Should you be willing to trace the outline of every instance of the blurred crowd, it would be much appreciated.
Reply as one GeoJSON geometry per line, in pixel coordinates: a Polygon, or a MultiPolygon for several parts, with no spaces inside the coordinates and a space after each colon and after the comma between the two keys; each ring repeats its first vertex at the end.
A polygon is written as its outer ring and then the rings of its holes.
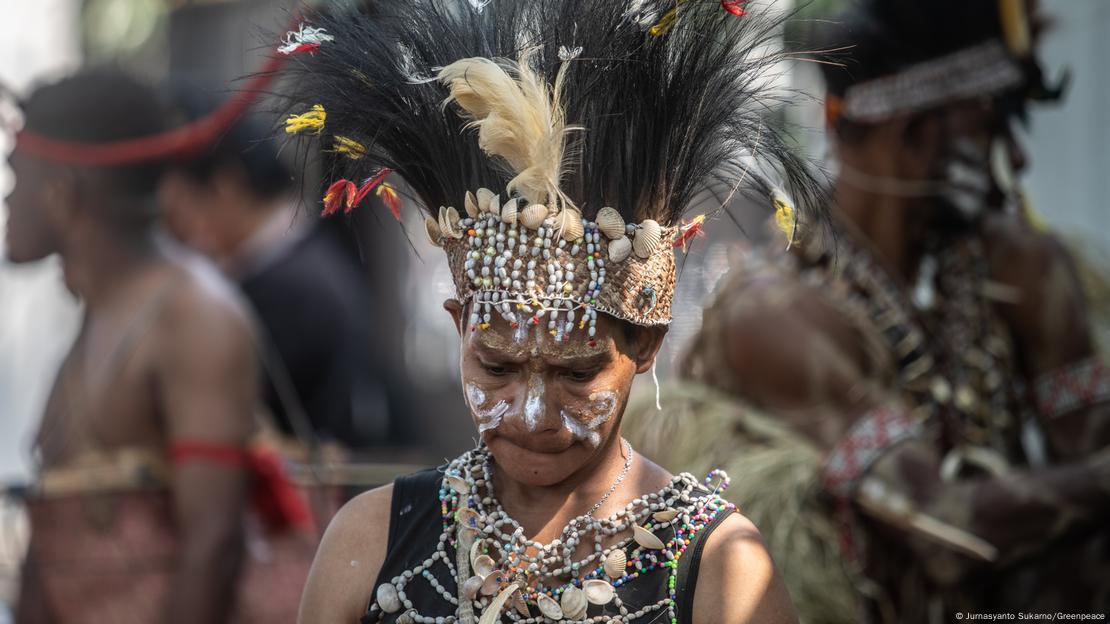
{"type": "MultiPolygon", "coordinates": [[[[5,96],[3,122],[18,138],[8,160],[15,180],[8,195],[4,250],[11,265],[59,260],[64,288],[80,302],[77,332],[49,373],[54,380],[33,429],[34,478],[9,485],[0,533],[0,572],[13,582],[0,590],[0,622],[80,622],[89,606],[126,590],[134,599],[97,622],[291,622],[321,533],[339,506],[360,492],[471,447],[475,439],[458,386],[454,329],[438,308],[453,291],[445,262],[423,241],[423,222],[401,184],[385,185],[349,214],[320,218],[328,188],[319,162],[341,154],[307,154],[289,139],[268,81],[244,91],[242,79],[265,64],[268,50],[239,54],[247,65],[230,67],[209,50],[196,52],[204,25],[234,21],[233,44],[213,43],[223,53],[246,44],[249,19],[281,31],[288,7],[262,1],[218,17],[220,3],[186,2],[163,16],[185,40],[168,39],[169,69],[153,80],[138,51],[5,96]],[[245,92],[248,108],[220,121],[245,92]],[[402,203],[398,222],[389,215],[394,201],[402,203]]],[[[892,496],[946,525],[920,528],[913,513],[889,521],[900,529],[921,530],[919,543],[864,523],[881,546],[854,562],[895,588],[868,586],[877,622],[897,619],[881,609],[928,608],[915,582],[964,581],[966,569],[936,548],[940,542],[977,561],[999,562],[1047,547],[1044,568],[1071,580],[1059,597],[1046,591],[1037,607],[1108,605],[1110,594],[1085,603],[1085,591],[1105,591],[1107,534],[1085,524],[1107,520],[1104,488],[1107,482],[1105,413],[1034,428],[1025,386],[1080,362],[1092,381],[1073,398],[1110,401],[1098,378],[1104,278],[1089,256],[1050,236],[1019,198],[1026,157],[1008,124],[1026,116],[1026,103],[969,95],[939,117],[897,124],[839,118],[848,88],[868,72],[842,79],[831,69],[824,112],[841,183],[828,190],[845,209],[843,231],[882,260],[862,260],[842,249],[840,264],[865,276],[843,288],[859,296],[834,310],[811,300],[814,281],[834,282],[833,260],[807,246],[770,269],[752,254],[766,246],[795,245],[795,231],[759,221],[741,231],[718,221],[707,253],[690,254],[682,309],[676,309],[675,384],[642,383],[627,409],[635,446],[673,470],[737,462],[734,480],[759,469],[781,478],[737,496],[784,496],[780,507],[749,513],[763,529],[781,512],[806,523],[808,501],[782,494],[814,487],[812,479],[793,480],[782,464],[743,464],[760,451],[851,453],[836,441],[853,431],[848,421],[811,419],[810,400],[826,413],[884,413],[886,393],[856,382],[866,374],[923,401],[981,402],[975,434],[997,452],[968,452],[944,463],[945,480],[919,480],[913,471],[941,464],[932,449],[909,449],[864,503],[898,516],[892,496]],[[950,282],[922,289],[910,258],[959,226],[944,222],[925,236],[922,222],[879,215],[912,213],[924,193],[900,186],[880,211],[863,201],[903,177],[945,175],[985,152],[990,163],[983,179],[967,179],[947,200],[963,218],[984,210],[1021,216],[987,227],[990,250],[969,245],[920,270],[933,275],[971,275],[990,265],[997,301],[1025,292],[1027,306],[975,317],[975,335],[944,343],[952,362],[973,350],[989,361],[954,384],[906,378],[957,315],[919,331],[907,321],[864,336],[838,315],[849,307],[852,324],[905,312],[894,304],[881,315],[858,300],[898,292],[923,305],[961,290],[950,282]],[[772,425],[745,414],[696,442],[675,430],[676,412],[710,432],[738,408],[731,398],[777,417],[772,425]],[[733,296],[769,288],[777,293],[761,305],[740,305],[733,296]],[[1014,341],[994,351],[987,320],[988,315],[1014,341]],[[885,540],[913,542],[895,558],[875,557],[885,540]],[[943,489],[966,473],[994,478],[957,491],[943,489]],[[882,273],[899,276],[889,284],[866,278],[882,273]],[[783,272],[808,276],[787,284],[783,272]]],[[[801,555],[782,554],[794,600],[831,621],[855,621],[850,574],[804,578],[805,557],[836,558],[820,545],[801,555]]],[[[861,63],[883,75],[907,34],[886,41],[860,26],[815,44],[861,63]]],[[[970,588],[1007,599],[1045,580],[1018,568],[970,588]]],[[[847,3],[815,2],[795,24],[804,33],[847,3]]],[[[876,420],[874,437],[903,435],[900,422],[876,420]]],[[[942,40],[927,51],[939,58],[968,42],[942,40]]],[[[1058,99],[1057,84],[1043,81],[1037,99],[1058,99]]],[[[35,310],[36,322],[55,324],[56,310],[35,310]]],[[[839,531],[834,514],[815,533],[839,531]]],[[[814,536],[782,535],[796,545],[814,536]]]]}

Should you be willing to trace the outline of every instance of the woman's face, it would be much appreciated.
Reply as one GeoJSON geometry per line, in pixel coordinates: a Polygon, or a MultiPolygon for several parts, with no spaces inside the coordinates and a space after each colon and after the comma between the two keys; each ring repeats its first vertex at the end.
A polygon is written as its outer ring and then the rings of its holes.
{"type": "Polygon", "coordinates": [[[515,329],[495,314],[487,330],[466,326],[462,306],[453,301],[446,305],[454,317],[462,338],[460,369],[465,396],[477,429],[499,465],[514,480],[532,485],[551,485],[562,482],[590,463],[619,431],[619,424],[635,374],[649,370],[663,338],[664,331],[639,329],[629,332],[618,320],[599,314],[596,335],[591,341],[584,331],[574,331],[561,343],[540,326],[515,329]]]}

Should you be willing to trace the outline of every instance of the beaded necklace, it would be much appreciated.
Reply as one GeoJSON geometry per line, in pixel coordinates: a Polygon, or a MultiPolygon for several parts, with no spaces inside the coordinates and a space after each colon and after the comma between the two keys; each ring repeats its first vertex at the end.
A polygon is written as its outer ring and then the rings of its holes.
{"type": "Polygon", "coordinates": [[[433,553],[423,563],[377,587],[370,615],[398,614],[396,621],[402,624],[462,624],[498,622],[498,617],[521,624],[561,621],[612,624],[632,622],[650,615],[653,620],[665,614],[672,624],[678,624],[675,585],[679,561],[693,538],[724,511],[736,508],[718,495],[730,482],[724,471],[712,471],[702,483],[688,473],[678,474],[664,488],[631,501],[624,509],[606,518],[594,518],[591,512],[571,520],[552,543],[544,544],[525,538],[523,528],[507,514],[492,492],[492,456],[484,446],[460,456],[446,467],[439,494],[443,530],[433,553]],[[454,607],[455,615],[433,617],[419,613],[406,593],[419,576],[444,602],[454,607]],[[665,597],[649,605],[625,604],[615,589],[633,582],[665,582],[667,589],[665,597]],[[455,582],[455,592],[441,583],[432,570],[445,570],[455,582]],[[580,559],[575,555],[584,544],[588,553],[580,559]]]}
{"type": "Polygon", "coordinates": [[[870,321],[882,334],[897,359],[899,385],[912,399],[915,406],[928,408],[931,412],[958,415],[958,434],[965,443],[988,446],[1008,453],[1013,445],[1008,439],[1014,423],[1013,388],[1004,383],[1004,375],[1014,371],[1012,350],[1002,326],[981,289],[987,281],[985,262],[980,244],[972,238],[950,243],[935,252],[938,268],[936,280],[939,303],[931,310],[916,310],[904,288],[897,284],[875,258],[873,253],[865,244],[845,245],[839,249],[835,276],[829,274],[830,267],[818,265],[817,274],[824,280],[842,278],[849,286],[848,298],[856,300],[870,315],[870,321]],[[931,328],[924,323],[933,321],[931,328]]]}

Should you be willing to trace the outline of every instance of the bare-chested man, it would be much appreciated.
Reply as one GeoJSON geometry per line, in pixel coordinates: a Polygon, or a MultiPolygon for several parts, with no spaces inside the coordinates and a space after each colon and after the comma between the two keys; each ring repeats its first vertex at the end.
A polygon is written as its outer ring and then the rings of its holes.
{"type": "Polygon", "coordinates": [[[665,406],[667,418],[644,418],[634,439],[649,439],[671,452],[662,463],[689,470],[724,455],[732,472],[753,475],[734,496],[768,533],[773,552],[805,622],[949,622],[959,613],[1089,611],[1108,602],[1106,524],[1110,511],[1110,380],[1094,353],[1085,304],[1070,259],[1056,239],[1031,227],[1012,197],[1014,172],[1025,165],[1011,125],[1023,118],[1027,103],[1054,91],[1042,77],[1031,47],[1037,23],[1021,0],[996,2],[871,0],[822,25],[821,48],[839,51],[843,65],[822,66],[830,90],[825,109],[840,169],[831,196],[837,237],[832,244],[787,226],[792,252],[768,262],[765,253],[745,259],[723,283],[683,364],[687,382],[665,406]],[[685,432],[711,428],[720,433],[692,445],[685,432]],[[688,405],[687,419],[675,418],[676,401],[688,405]]]}
{"type": "Polygon", "coordinates": [[[93,69],[36,90],[24,104],[25,128],[10,159],[17,183],[10,195],[7,247],[12,262],[31,262],[56,253],[61,256],[68,288],[87,306],[81,330],[58,375],[34,446],[42,473],[30,501],[32,536],[18,615],[20,622],[222,622],[228,619],[243,550],[243,515],[248,485],[243,451],[254,426],[255,368],[248,321],[232,290],[208,267],[175,259],[158,239],[154,195],[161,168],[155,164],[92,166],[67,163],[67,146],[111,143],[160,133],[168,120],[152,90],[118,73],[93,69]]]}

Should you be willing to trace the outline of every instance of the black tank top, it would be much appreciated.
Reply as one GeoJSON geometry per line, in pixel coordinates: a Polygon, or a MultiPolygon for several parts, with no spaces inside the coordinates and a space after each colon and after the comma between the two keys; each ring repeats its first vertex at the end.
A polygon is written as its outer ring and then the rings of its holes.
{"type": "MultiPolygon", "coordinates": [[[[375,588],[412,569],[428,558],[435,549],[443,532],[443,521],[439,504],[439,493],[443,479],[442,469],[431,469],[398,478],[394,483],[388,539],[387,553],[375,584],[375,588]]],[[[702,551],[709,536],[734,509],[727,508],[718,513],[709,524],[693,535],[684,555],[679,560],[676,581],[676,610],[679,624],[692,624],[693,599],[702,551]]],[[[670,576],[665,569],[655,569],[631,582],[616,588],[617,596],[630,608],[658,602],[669,595],[668,580],[670,576]]],[[[426,616],[448,618],[455,615],[454,606],[444,602],[437,592],[422,584],[406,595],[416,610],[426,616]]],[[[362,624],[393,623],[405,610],[390,614],[374,609],[367,612],[361,620],[362,624]]],[[[438,574],[435,579],[448,592],[455,593],[457,586],[454,578],[443,578],[438,574]]],[[[653,620],[667,624],[657,611],[641,617],[645,623],[653,620]]],[[[611,604],[604,606],[604,615],[615,618],[620,614],[611,604]]],[[[448,545],[448,554],[453,562],[454,548],[448,545]]],[[[665,541],[674,534],[669,535],[661,532],[659,536],[665,541]]],[[[708,496],[708,490],[699,492],[708,496]]],[[[601,614],[591,614],[592,619],[601,614]]]]}

